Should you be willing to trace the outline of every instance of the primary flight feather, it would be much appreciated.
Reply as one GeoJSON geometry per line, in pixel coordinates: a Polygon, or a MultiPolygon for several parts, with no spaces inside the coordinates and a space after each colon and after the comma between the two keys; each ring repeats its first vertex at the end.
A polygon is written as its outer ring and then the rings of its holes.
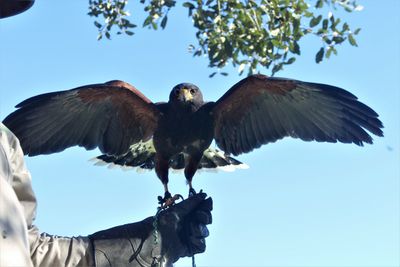
{"type": "Polygon", "coordinates": [[[165,200],[171,196],[168,190],[168,168],[183,169],[191,191],[193,194],[192,179],[198,168],[242,164],[230,156],[249,152],[267,143],[274,142],[287,136],[309,141],[353,143],[360,146],[364,143],[373,143],[369,132],[378,136],[383,136],[383,126],[376,112],[366,105],[357,100],[356,96],[343,89],[328,85],[281,78],[274,78],[259,74],[247,77],[235,84],[217,102],[205,102],[199,87],[189,83],[178,84],[171,91],[168,103],[153,103],[130,84],[120,81],[111,81],[106,83],[83,86],[70,90],[43,94],[27,99],[16,106],[18,109],[5,118],[4,123],[20,140],[24,153],[31,156],[54,153],[76,145],[91,149],[98,147],[103,154],[98,158],[104,161],[121,165],[137,166],[150,169],[154,168],[165,189],[165,200]],[[213,139],[223,152],[209,148],[213,139]]]}

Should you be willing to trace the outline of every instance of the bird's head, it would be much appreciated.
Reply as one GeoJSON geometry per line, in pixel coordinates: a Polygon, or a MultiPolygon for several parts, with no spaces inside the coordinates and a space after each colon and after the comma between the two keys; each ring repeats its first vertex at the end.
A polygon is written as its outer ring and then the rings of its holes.
{"type": "Polygon", "coordinates": [[[169,97],[169,102],[175,104],[177,104],[185,106],[191,106],[198,107],[202,105],[204,103],[202,94],[200,90],[196,85],[189,83],[183,83],[176,85],[172,90],[169,97]]]}

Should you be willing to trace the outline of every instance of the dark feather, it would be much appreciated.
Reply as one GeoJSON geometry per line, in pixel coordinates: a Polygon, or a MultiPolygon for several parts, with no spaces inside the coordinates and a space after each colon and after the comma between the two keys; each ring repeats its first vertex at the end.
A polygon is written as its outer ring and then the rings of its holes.
{"type": "Polygon", "coordinates": [[[17,105],[17,110],[4,119],[4,124],[13,131],[20,141],[24,152],[31,156],[58,152],[75,145],[90,149],[98,148],[105,154],[98,157],[100,161],[145,169],[155,169],[157,175],[168,191],[168,169],[185,169],[184,173],[190,186],[194,175],[198,169],[220,167],[226,170],[245,167],[241,162],[229,156],[248,152],[263,145],[288,137],[298,138],[307,141],[352,143],[360,145],[374,141],[368,132],[382,137],[382,123],[374,110],[357,100],[356,96],[340,88],[328,85],[281,78],[272,78],[262,75],[252,75],[240,81],[232,87],[216,102],[204,102],[201,91],[197,86],[187,83],[179,84],[172,89],[168,102],[154,104],[133,86],[122,81],[116,81],[79,87],[71,90],[44,94],[30,98],[17,105]],[[213,139],[225,153],[209,147],[213,139]]]}
{"type": "Polygon", "coordinates": [[[19,109],[5,118],[4,123],[20,140],[24,153],[31,156],[58,152],[72,146],[77,145],[90,149],[98,147],[104,153],[111,155],[124,155],[131,144],[151,138],[156,127],[158,118],[160,112],[155,105],[132,86],[122,81],[112,81],[104,84],[97,84],[80,87],[70,90],[43,94],[28,99],[15,106],[19,109]]]}
{"type": "Polygon", "coordinates": [[[366,132],[368,131],[378,136],[382,136],[382,123],[378,118],[378,114],[369,107],[358,101],[354,95],[340,88],[323,84],[312,83],[280,78],[272,78],[262,75],[254,75],[246,78],[237,83],[216,102],[212,111],[214,122],[214,135],[217,145],[226,152],[236,155],[250,151],[264,144],[276,141],[286,136],[297,138],[307,141],[333,142],[354,143],[361,146],[365,143],[372,143],[372,137],[366,132]]]}

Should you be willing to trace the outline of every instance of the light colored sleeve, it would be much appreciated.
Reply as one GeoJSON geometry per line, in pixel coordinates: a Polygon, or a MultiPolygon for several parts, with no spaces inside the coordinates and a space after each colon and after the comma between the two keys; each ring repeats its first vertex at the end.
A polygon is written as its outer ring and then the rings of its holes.
{"type": "Polygon", "coordinates": [[[20,250],[21,254],[30,255],[31,263],[24,265],[31,266],[95,266],[92,245],[88,237],[63,237],[53,236],[40,232],[33,224],[36,214],[36,200],[31,183],[31,176],[25,165],[23,153],[18,140],[4,125],[0,123],[0,157],[1,163],[0,167],[1,183],[1,200],[5,199],[8,205],[1,205],[0,222],[0,227],[5,227],[11,223],[11,228],[17,227],[19,231],[9,231],[6,238],[1,237],[0,246],[0,261],[2,255],[10,255],[15,252],[16,247],[20,250]],[[26,244],[30,248],[26,254],[26,244]],[[10,247],[14,247],[14,250],[9,250],[10,247]],[[13,213],[19,215],[14,217],[13,213]],[[8,242],[2,242],[6,239],[8,242]],[[20,244],[14,243],[18,241],[20,244]]]}
{"type": "Polygon", "coordinates": [[[34,266],[63,266],[67,267],[89,266],[95,266],[92,245],[88,237],[62,237],[50,235],[44,233],[40,233],[38,229],[34,226],[29,229],[30,250],[32,262],[34,266]]]}

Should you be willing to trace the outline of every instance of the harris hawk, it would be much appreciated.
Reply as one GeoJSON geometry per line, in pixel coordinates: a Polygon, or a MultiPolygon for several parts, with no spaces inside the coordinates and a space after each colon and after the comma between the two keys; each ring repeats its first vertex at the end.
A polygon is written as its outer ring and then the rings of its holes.
{"type": "Polygon", "coordinates": [[[78,145],[90,150],[98,147],[104,155],[98,156],[99,160],[125,166],[134,166],[145,169],[154,169],[165,190],[163,201],[172,198],[168,190],[168,176],[170,168],[175,169],[184,168],[184,174],[188,183],[190,194],[195,192],[192,185],[192,178],[200,167],[241,166],[241,162],[230,156],[249,152],[263,145],[287,137],[297,138],[306,141],[353,143],[360,146],[373,141],[369,133],[383,137],[383,126],[376,112],[366,105],[357,100],[356,96],[343,89],[329,85],[267,76],[259,74],[249,76],[236,83],[217,102],[205,102],[199,87],[189,83],[178,84],[171,90],[168,102],[153,103],[134,87],[126,82],[116,80],[100,84],[87,85],[69,90],[43,94],[29,98],[16,106],[17,110],[6,117],[3,122],[19,138],[24,154],[31,156],[59,152],[69,147],[78,145]],[[213,140],[222,151],[209,147],[213,140]]]}

